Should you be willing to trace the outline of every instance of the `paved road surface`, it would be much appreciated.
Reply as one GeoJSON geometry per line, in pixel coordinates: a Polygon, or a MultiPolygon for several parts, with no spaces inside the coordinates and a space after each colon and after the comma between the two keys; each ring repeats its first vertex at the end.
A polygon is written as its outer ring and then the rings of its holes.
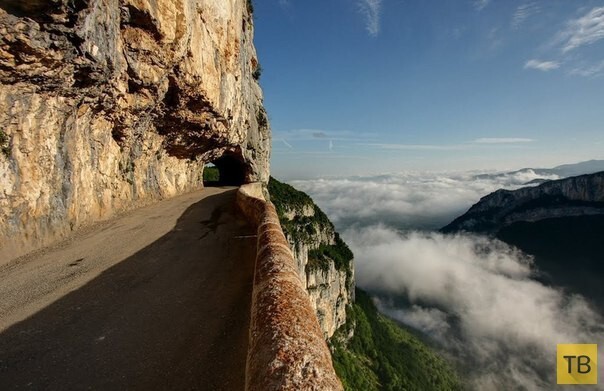
{"type": "Polygon", "coordinates": [[[255,248],[254,232],[236,212],[234,188],[209,188],[202,191],[181,196],[140,209],[82,232],[66,242],[28,257],[0,266],[0,390],[131,390],[243,390],[255,248]]]}

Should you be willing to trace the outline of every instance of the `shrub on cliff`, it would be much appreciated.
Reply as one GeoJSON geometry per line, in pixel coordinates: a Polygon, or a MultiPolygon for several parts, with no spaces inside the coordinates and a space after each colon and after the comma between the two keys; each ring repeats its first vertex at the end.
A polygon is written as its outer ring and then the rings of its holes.
{"type": "Polygon", "coordinates": [[[321,244],[318,249],[310,250],[308,254],[309,262],[307,267],[316,267],[325,270],[329,269],[329,263],[333,261],[336,269],[340,271],[345,270],[347,279],[347,286],[350,286],[352,275],[352,269],[350,265],[353,260],[353,254],[346,243],[341,238],[337,232],[335,234],[335,243],[327,245],[325,244],[321,244]]]}
{"type": "Polygon", "coordinates": [[[333,225],[322,210],[314,204],[313,200],[306,193],[302,192],[287,184],[270,177],[268,185],[268,189],[271,201],[275,206],[282,226],[284,230],[295,242],[304,241],[308,241],[315,234],[317,229],[321,230],[334,231],[333,225]],[[313,216],[304,216],[303,210],[306,208],[313,208],[313,216]],[[292,220],[286,216],[293,212],[294,216],[292,220]]]}
{"type": "Polygon", "coordinates": [[[357,288],[355,303],[347,313],[348,321],[331,339],[332,355],[335,369],[346,390],[440,390],[459,390],[463,388],[454,370],[437,354],[416,337],[393,321],[380,314],[368,294],[357,288]],[[351,326],[354,327],[354,335],[350,341],[344,342],[351,326]]]}
{"type": "Polygon", "coordinates": [[[268,189],[271,200],[275,206],[277,211],[280,216],[292,210],[299,210],[303,208],[307,205],[314,205],[313,201],[306,193],[302,192],[287,184],[279,181],[272,177],[269,178],[268,189]]]}

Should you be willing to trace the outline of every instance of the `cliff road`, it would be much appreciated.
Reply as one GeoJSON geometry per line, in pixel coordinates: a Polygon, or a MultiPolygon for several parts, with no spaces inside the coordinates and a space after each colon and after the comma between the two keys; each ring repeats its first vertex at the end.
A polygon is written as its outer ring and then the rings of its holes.
{"type": "MultiPolygon", "coordinates": [[[[307,276],[308,250],[335,244],[336,235],[330,222],[324,233],[310,244],[292,249],[282,229],[275,206],[265,197],[270,174],[271,130],[259,82],[261,67],[254,44],[253,2],[249,0],[85,0],[0,0],[0,390],[115,390],[130,389],[286,391],[306,389],[341,390],[325,339],[346,322],[346,309],[355,295],[352,268],[337,270],[333,261],[327,273],[317,269],[307,276]],[[220,183],[242,186],[203,189],[204,171],[210,162],[218,169],[220,183]]],[[[313,203],[300,215],[306,219],[314,213],[313,203]]]]}
{"type": "Polygon", "coordinates": [[[81,230],[74,236],[54,246],[0,265],[0,390],[23,389],[69,390],[82,389],[176,389],[231,390],[244,389],[250,317],[250,307],[256,249],[255,229],[248,224],[235,205],[236,188],[206,188],[206,189],[172,198],[81,230]]]}

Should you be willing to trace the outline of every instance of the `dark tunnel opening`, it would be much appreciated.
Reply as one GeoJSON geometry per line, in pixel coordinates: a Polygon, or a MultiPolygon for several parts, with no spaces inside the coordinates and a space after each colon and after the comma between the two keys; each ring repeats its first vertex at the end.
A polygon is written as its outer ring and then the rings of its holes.
{"type": "Polygon", "coordinates": [[[213,161],[204,168],[204,186],[239,186],[246,183],[246,166],[241,160],[234,156],[230,155],[223,155],[223,156],[213,161]]]}

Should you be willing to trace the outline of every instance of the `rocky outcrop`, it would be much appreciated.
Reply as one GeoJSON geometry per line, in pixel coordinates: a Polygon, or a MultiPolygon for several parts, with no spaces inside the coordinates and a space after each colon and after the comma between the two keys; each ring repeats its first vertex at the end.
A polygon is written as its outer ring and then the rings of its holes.
{"type": "Polygon", "coordinates": [[[288,241],[293,249],[293,253],[297,264],[299,273],[307,290],[323,331],[325,338],[330,338],[336,330],[346,323],[346,311],[348,307],[354,300],[353,262],[350,263],[350,270],[338,269],[333,260],[328,261],[323,265],[317,265],[312,258],[313,252],[318,250],[321,245],[335,245],[335,238],[334,233],[317,226],[317,241],[306,242],[302,241],[296,242],[292,236],[288,235],[288,241]]]}
{"type": "Polygon", "coordinates": [[[0,209],[0,259],[8,259],[48,243],[83,225],[105,218],[119,211],[201,187],[203,166],[210,161],[240,181],[267,181],[270,135],[260,87],[253,76],[259,65],[254,46],[252,18],[247,0],[178,0],[168,1],[134,0],[26,0],[18,1],[0,0],[0,209]]]}
{"type": "Polygon", "coordinates": [[[504,190],[499,190],[484,197],[467,212],[442,229],[445,232],[466,231],[473,232],[496,233],[503,228],[518,222],[534,222],[546,219],[575,216],[598,215],[604,215],[604,172],[593,174],[546,182],[536,187],[523,188],[514,191],[504,190]]]}
{"type": "Polygon", "coordinates": [[[354,270],[352,254],[336,232],[333,225],[326,216],[314,203],[310,197],[288,185],[282,183],[271,177],[269,187],[272,201],[276,204],[280,219],[297,264],[298,272],[307,290],[316,313],[322,330],[326,339],[334,335],[337,329],[346,323],[346,312],[354,300],[354,270]]]}

